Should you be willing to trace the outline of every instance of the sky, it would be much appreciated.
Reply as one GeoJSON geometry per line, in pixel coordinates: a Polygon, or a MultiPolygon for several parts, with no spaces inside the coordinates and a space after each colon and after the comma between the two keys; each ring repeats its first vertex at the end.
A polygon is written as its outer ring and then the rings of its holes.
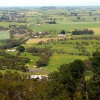
{"type": "Polygon", "coordinates": [[[5,6],[100,6],[100,0],[2,0],[0,3],[0,7],[5,6]]]}

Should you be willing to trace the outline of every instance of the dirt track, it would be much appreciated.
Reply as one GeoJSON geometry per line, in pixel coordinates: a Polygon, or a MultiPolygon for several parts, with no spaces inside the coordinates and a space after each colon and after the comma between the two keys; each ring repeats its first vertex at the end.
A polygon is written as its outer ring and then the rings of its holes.
{"type": "Polygon", "coordinates": [[[26,42],[28,44],[37,43],[41,41],[47,42],[47,40],[51,40],[52,39],[56,40],[59,39],[63,39],[61,38],[38,38],[34,39],[31,39],[26,42]]]}

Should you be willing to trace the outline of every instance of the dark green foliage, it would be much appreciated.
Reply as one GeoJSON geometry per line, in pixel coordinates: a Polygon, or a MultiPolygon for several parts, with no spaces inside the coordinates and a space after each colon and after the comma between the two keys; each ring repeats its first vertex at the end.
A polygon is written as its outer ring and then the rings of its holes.
{"type": "Polygon", "coordinates": [[[26,51],[30,53],[32,53],[32,55],[39,56],[40,56],[40,58],[36,63],[37,67],[47,66],[50,58],[52,55],[52,49],[51,51],[50,47],[40,48],[33,47],[31,48],[27,48],[27,50],[26,51]]]}
{"type": "Polygon", "coordinates": [[[77,30],[77,29],[73,31],[72,30],[72,35],[78,35],[89,34],[93,35],[94,33],[94,31],[92,30],[85,29],[81,30],[77,30]]]}
{"type": "Polygon", "coordinates": [[[61,30],[61,34],[65,34],[64,35],[66,34],[65,30],[61,30]]]}
{"type": "Polygon", "coordinates": [[[14,47],[16,47],[24,43],[28,40],[29,40],[29,38],[23,39],[25,38],[21,38],[17,40],[11,39],[12,40],[8,40],[10,39],[4,40],[4,44],[5,43],[7,44],[0,46],[1,51],[2,50],[6,49],[10,49],[14,47]]]}
{"type": "MultiPolygon", "coordinates": [[[[27,63],[29,63],[30,59],[26,57],[22,57],[11,55],[7,53],[4,53],[4,50],[3,53],[3,54],[1,58],[0,59],[0,69],[13,69],[20,70],[25,72],[29,70],[28,69],[25,65],[27,63]]],[[[1,52],[2,54],[2,51],[1,52]]]]}
{"type": "MultiPolygon", "coordinates": [[[[98,66],[97,69],[99,66],[98,62],[99,64],[100,52],[98,51],[97,51],[93,53],[91,58],[90,59],[93,69],[93,71],[94,73],[92,78],[86,81],[84,77],[85,67],[84,63],[83,61],[78,59],[71,63],[67,64],[62,64],[56,73],[56,71],[55,71],[50,74],[49,75],[48,79],[44,79],[46,78],[40,80],[38,79],[30,79],[27,74],[27,76],[22,76],[17,72],[12,73],[11,71],[6,71],[3,76],[1,72],[0,75],[0,99],[3,100],[24,100],[100,100],[100,76],[98,72],[96,72],[95,67],[96,66],[98,66]]],[[[49,50],[49,48],[45,48],[46,54],[48,58],[51,54],[49,50]]],[[[21,66],[21,68],[25,69],[25,67],[21,66]]],[[[10,58],[14,56],[7,56],[10,58]]],[[[19,61],[17,58],[15,59],[19,61]]],[[[44,54],[44,52],[41,53],[44,54]]],[[[41,55],[42,57],[44,56],[42,55],[41,55]]],[[[44,50],[43,48],[42,50],[44,50]]]]}
{"type": "Polygon", "coordinates": [[[15,49],[20,52],[24,52],[25,50],[24,46],[19,46],[15,49]]]}
{"type": "Polygon", "coordinates": [[[93,51],[92,57],[90,58],[91,64],[92,62],[93,71],[95,74],[99,74],[100,76],[100,52],[98,51],[94,52],[93,51]]]}
{"type": "Polygon", "coordinates": [[[88,84],[88,88],[89,98],[92,100],[100,100],[100,51],[97,51],[93,52],[93,53],[91,58],[89,58],[92,64],[93,77],[89,80],[88,84]]]}
{"type": "Polygon", "coordinates": [[[46,22],[47,23],[52,24],[56,24],[56,23],[55,19],[54,21],[46,22]]]}
{"type": "Polygon", "coordinates": [[[85,66],[82,60],[75,60],[74,62],[70,63],[70,67],[69,67],[71,74],[74,79],[80,79],[84,77],[85,66]]]}
{"type": "Polygon", "coordinates": [[[0,79],[3,78],[3,75],[0,71],[0,79]]]}
{"type": "Polygon", "coordinates": [[[81,19],[79,15],[77,18],[79,21],[81,19]]]}

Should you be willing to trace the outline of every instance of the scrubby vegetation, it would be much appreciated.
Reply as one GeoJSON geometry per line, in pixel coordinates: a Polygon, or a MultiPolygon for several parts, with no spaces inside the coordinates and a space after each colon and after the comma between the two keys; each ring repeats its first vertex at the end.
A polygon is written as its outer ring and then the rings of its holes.
{"type": "Polygon", "coordinates": [[[100,76],[99,70],[100,68],[99,64],[100,56],[100,52],[98,51],[97,51],[93,53],[91,58],[89,58],[89,59],[91,63],[91,70],[89,71],[93,72],[93,74],[89,80],[85,80],[85,73],[87,70],[87,68],[83,61],[78,59],[73,62],[69,64],[62,64],[60,67],[58,72],[52,72],[49,76],[47,80],[47,78],[39,79],[32,79],[28,76],[22,76],[17,72],[11,73],[13,72],[7,71],[4,74],[0,73],[0,99],[3,100],[1,99],[7,100],[5,99],[16,100],[33,100],[31,99],[40,100],[49,100],[47,99],[54,100],[52,99],[59,100],[74,100],[72,99],[79,100],[99,100],[100,96],[100,76]]]}

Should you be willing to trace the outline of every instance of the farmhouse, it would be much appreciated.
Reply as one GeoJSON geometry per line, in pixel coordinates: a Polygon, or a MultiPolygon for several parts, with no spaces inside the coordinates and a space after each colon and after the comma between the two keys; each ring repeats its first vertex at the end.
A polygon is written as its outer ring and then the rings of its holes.
{"type": "Polygon", "coordinates": [[[48,78],[48,76],[46,75],[31,75],[30,77],[31,79],[35,79],[38,78],[39,79],[48,78]]]}
{"type": "Polygon", "coordinates": [[[66,34],[59,34],[58,37],[66,37],[66,34]]]}
{"type": "Polygon", "coordinates": [[[16,51],[14,50],[16,49],[10,50],[12,49],[7,49],[7,51],[12,52],[16,51]]]}

